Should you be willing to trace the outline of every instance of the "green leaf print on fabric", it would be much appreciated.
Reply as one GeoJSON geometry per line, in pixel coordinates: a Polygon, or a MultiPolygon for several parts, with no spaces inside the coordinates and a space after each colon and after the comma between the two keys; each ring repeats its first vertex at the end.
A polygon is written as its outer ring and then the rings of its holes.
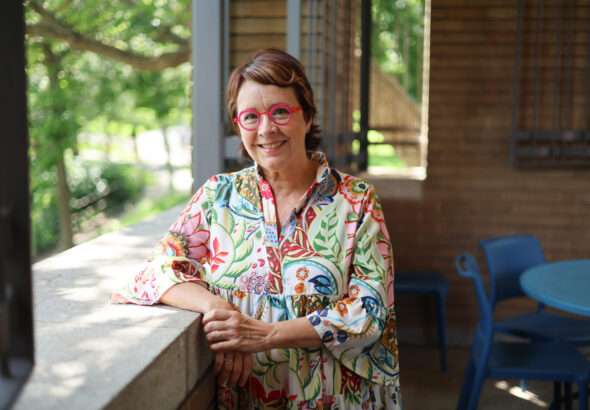
{"type": "Polygon", "coordinates": [[[288,364],[290,355],[289,353],[289,349],[274,349],[269,351],[257,353],[255,356],[255,363],[252,371],[256,375],[263,378],[263,382],[267,390],[274,390],[282,388],[283,375],[280,372],[281,368],[283,364],[288,364]]]}
{"type": "Polygon", "coordinates": [[[340,242],[341,239],[338,234],[338,226],[339,224],[338,215],[335,208],[326,215],[320,218],[320,227],[315,235],[312,242],[315,251],[338,266],[340,271],[342,271],[341,267],[340,267],[343,262],[342,255],[342,246],[340,242]]]}
{"type": "Polygon", "coordinates": [[[385,268],[387,265],[379,253],[377,248],[373,243],[370,235],[361,235],[358,240],[355,250],[355,267],[361,270],[364,276],[363,279],[368,279],[381,281],[385,280],[387,273],[385,268]]]}

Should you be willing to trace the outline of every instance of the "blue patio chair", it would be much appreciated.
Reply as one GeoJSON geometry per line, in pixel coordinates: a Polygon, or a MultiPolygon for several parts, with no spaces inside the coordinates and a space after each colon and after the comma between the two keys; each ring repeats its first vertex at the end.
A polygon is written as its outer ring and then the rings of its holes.
{"type": "MultiPolygon", "coordinates": [[[[528,268],[545,263],[544,254],[539,240],[531,235],[507,235],[481,240],[480,245],[486,257],[489,274],[490,294],[492,309],[501,301],[517,297],[525,297],[519,282],[520,275],[528,268]]],[[[537,311],[517,315],[495,322],[495,330],[499,332],[529,338],[550,340],[557,339],[580,345],[590,345],[590,320],[567,317],[546,311],[543,304],[539,304],[537,311]]]]}
{"type": "Polygon", "coordinates": [[[446,318],[446,298],[448,291],[448,282],[439,272],[396,272],[395,277],[395,294],[405,294],[428,295],[434,296],[435,300],[437,323],[437,331],[441,371],[445,372],[447,369],[447,345],[446,318]]]}
{"type": "Polygon", "coordinates": [[[458,410],[475,410],[478,406],[481,390],[486,379],[518,379],[541,380],[576,383],[578,387],[579,409],[586,410],[588,398],[587,384],[590,379],[590,363],[577,350],[572,344],[556,341],[541,341],[533,340],[521,343],[494,341],[494,333],[492,305],[486,294],[478,265],[474,257],[466,252],[456,258],[456,269],[460,275],[472,279],[479,308],[480,318],[472,343],[469,362],[465,372],[464,379],[457,407],[458,410]]]}

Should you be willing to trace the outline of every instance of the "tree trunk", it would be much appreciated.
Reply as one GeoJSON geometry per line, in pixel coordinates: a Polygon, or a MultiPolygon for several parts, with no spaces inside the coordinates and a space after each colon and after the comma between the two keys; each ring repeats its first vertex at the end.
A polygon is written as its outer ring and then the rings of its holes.
{"type": "Polygon", "coordinates": [[[167,129],[166,127],[162,127],[162,132],[163,140],[165,148],[167,155],[166,167],[168,172],[169,177],[168,184],[168,190],[173,192],[174,188],[173,184],[174,170],[172,165],[171,150],[170,145],[168,140],[167,129]]]}
{"type": "Polygon", "coordinates": [[[141,164],[141,160],[139,155],[139,151],[137,137],[137,127],[134,123],[131,135],[133,146],[134,155],[136,164],[141,164]]]}
{"type": "MultiPolygon", "coordinates": [[[[63,250],[73,247],[72,217],[70,206],[70,192],[67,181],[67,174],[64,157],[65,151],[64,140],[66,135],[60,134],[65,131],[58,129],[54,129],[50,137],[54,142],[57,150],[56,157],[57,191],[57,195],[59,226],[59,239],[58,244],[59,250],[63,250]]],[[[59,89],[59,73],[61,70],[61,57],[54,53],[49,43],[44,43],[43,48],[49,81],[49,86],[55,95],[59,89]]],[[[55,117],[59,117],[63,111],[56,103],[53,107],[55,117]]]]}
{"type": "Polygon", "coordinates": [[[409,91],[411,86],[410,81],[411,77],[410,70],[410,55],[409,51],[410,41],[410,25],[406,21],[403,26],[403,54],[402,58],[404,63],[405,68],[404,72],[403,83],[406,93],[410,94],[409,91]]]}
{"type": "Polygon", "coordinates": [[[59,222],[60,229],[59,232],[59,241],[58,245],[60,250],[64,250],[73,247],[72,216],[70,206],[70,192],[67,180],[67,173],[64,158],[64,151],[62,147],[60,147],[60,153],[57,160],[57,186],[58,200],[59,222]]]}

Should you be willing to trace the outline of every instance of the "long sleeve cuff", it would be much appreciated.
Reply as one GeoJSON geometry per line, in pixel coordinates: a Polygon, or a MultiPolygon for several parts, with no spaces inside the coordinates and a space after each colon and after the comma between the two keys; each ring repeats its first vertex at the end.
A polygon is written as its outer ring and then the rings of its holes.
{"type": "Polygon", "coordinates": [[[342,365],[362,377],[372,382],[385,385],[395,383],[399,372],[396,335],[395,328],[395,313],[393,308],[386,308],[378,306],[372,306],[367,310],[368,301],[345,299],[337,302],[332,306],[306,316],[320,337],[324,345],[342,365]]]}
{"type": "Polygon", "coordinates": [[[193,282],[201,285],[207,288],[207,284],[202,279],[204,276],[204,269],[202,265],[197,262],[186,257],[161,255],[148,262],[136,275],[132,277],[117,291],[113,295],[112,300],[116,303],[129,303],[145,305],[152,305],[158,303],[163,294],[174,285],[185,282],[193,282]]]}

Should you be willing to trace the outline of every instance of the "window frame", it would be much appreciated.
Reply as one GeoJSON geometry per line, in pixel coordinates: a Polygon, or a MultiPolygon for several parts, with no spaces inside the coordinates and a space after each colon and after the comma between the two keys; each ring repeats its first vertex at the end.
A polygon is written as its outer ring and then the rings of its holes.
{"type": "Polygon", "coordinates": [[[3,126],[4,138],[0,138],[0,165],[2,182],[0,186],[0,408],[10,407],[31,374],[34,364],[33,320],[30,245],[30,218],[28,144],[25,57],[25,28],[24,5],[22,1],[0,2],[0,54],[4,59],[0,67],[0,88],[5,93],[0,102],[0,122],[3,126]]]}

